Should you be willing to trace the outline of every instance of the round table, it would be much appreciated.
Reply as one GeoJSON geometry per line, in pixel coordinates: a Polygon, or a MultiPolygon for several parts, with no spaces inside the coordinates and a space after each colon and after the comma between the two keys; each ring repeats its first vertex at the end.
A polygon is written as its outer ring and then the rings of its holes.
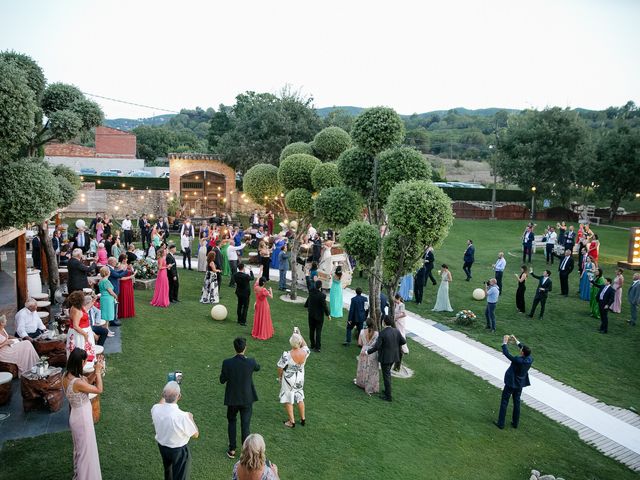
{"type": "Polygon", "coordinates": [[[55,367],[49,369],[48,374],[42,377],[30,372],[25,372],[21,378],[21,391],[23,399],[23,408],[25,412],[45,408],[52,412],[60,411],[64,398],[62,386],[62,368],[55,367]]]}
{"type": "Polygon", "coordinates": [[[0,372],[0,405],[5,405],[9,403],[11,399],[12,393],[12,386],[13,374],[6,372],[0,372]]]}

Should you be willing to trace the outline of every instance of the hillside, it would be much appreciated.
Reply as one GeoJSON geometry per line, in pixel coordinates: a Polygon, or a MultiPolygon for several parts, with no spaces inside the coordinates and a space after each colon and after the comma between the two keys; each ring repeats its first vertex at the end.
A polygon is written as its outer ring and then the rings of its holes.
{"type": "Polygon", "coordinates": [[[149,126],[158,126],[163,125],[169,121],[176,114],[164,114],[162,115],[139,119],[118,118],[116,119],[105,119],[104,124],[109,127],[121,130],[128,131],[142,125],[149,126]]]}

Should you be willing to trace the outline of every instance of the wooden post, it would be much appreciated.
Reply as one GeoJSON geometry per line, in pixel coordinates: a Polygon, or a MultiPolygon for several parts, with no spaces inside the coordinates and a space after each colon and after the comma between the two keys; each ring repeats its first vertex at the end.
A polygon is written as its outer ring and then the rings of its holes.
{"type": "Polygon", "coordinates": [[[22,308],[28,297],[27,280],[27,269],[26,246],[26,234],[23,234],[16,238],[15,260],[16,268],[16,288],[17,306],[18,310],[22,308]]]}

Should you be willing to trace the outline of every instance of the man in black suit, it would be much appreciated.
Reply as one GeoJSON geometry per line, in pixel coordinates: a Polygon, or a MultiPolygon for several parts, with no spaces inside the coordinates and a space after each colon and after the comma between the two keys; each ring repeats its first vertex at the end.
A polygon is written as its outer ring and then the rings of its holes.
{"type": "Polygon", "coordinates": [[[475,248],[471,239],[467,240],[467,247],[465,250],[463,258],[464,263],[463,266],[463,270],[466,276],[466,281],[470,281],[472,277],[471,274],[471,268],[475,260],[475,248]]]}
{"type": "Polygon", "coordinates": [[[242,263],[238,263],[238,271],[232,276],[236,287],[235,293],[237,297],[237,321],[242,326],[246,326],[246,321],[249,303],[250,293],[250,282],[253,278],[253,273],[250,271],[250,275],[245,273],[245,265],[242,263]]]}
{"type": "Polygon", "coordinates": [[[74,242],[76,247],[81,249],[83,254],[86,254],[90,247],[91,240],[88,233],[82,228],[77,230],[76,235],[74,238],[74,242]]]}
{"type": "Polygon", "coordinates": [[[326,296],[322,291],[322,283],[319,279],[315,284],[315,288],[310,291],[307,299],[304,305],[308,310],[308,320],[310,335],[310,347],[316,352],[321,352],[321,336],[324,319],[324,315],[327,315],[328,319],[331,320],[330,313],[326,301],[326,296]]]}
{"type": "Polygon", "coordinates": [[[33,268],[40,270],[42,268],[41,264],[42,264],[41,260],[42,254],[41,242],[39,237],[36,233],[32,239],[31,245],[32,251],[33,268]]]}
{"type": "Polygon", "coordinates": [[[606,277],[604,285],[598,285],[592,280],[591,282],[593,286],[598,288],[597,298],[601,322],[599,333],[608,334],[608,313],[615,299],[615,289],[611,286],[612,278],[606,277]]]}
{"type": "Polygon", "coordinates": [[[381,366],[384,384],[384,393],[380,395],[380,398],[387,401],[392,401],[391,376],[391,369],[394,364],[400,364],[402,357],[402,353],[401,349],[402,345],[406,344],[406,341],[398,329],[393,326],[393,320],[388,316],[384,316],[384,322],[385,326],[379,335],[375,345],[366,351],[367,355],[378,352],[378,360],[381,366]]]}
{"type": "Polygon", "coordinates": [[[548,292],[552,291],[552,282],[550,278],[551,273],[549,270],[545,270],[542,276],[538,276],[531,272],[531,276],[539,280],[539,284],[536,291],[533,302],[529,317],[533,318],[536,309],[539,303],[541,307],[539,320],[542,320],[544,314],[546,302],[548,296],[548,292]]]}
{"type": "Polygon", "coordinates": [[[422,304],[424,286],[426,283],[426,270],[424,265],[418,269],[414,278],[414,297],[416,304],[422,304]]]}
{"type": "Polygon", "coordinates": [[[241,444],[249,436],[253,402],[258,400],[256,390],[252,380],[253,373],[260,370],[260,366],[255,359],[246,357],[246,339],[238,336],[233,343],[236,355],[223,361],[220,377],[220,384],[226,384],[224,402],[227,408],[229,447],[226,453],[229,458],[235,458],[236,448],[236,424],[237,414],[240,413],[241,425],[241,444]]]}
{"type": "Polygon", "coordinates": [[[575,244],[576,234],[575,235],[574,227],[575,226],[571,225],[565,235],[564,244],[565,249],[569,250],[572,254],[575,244]]]}
{"type": "Polygon", "coordinates": [[[82,260],[82,250],[79,248],[75,248],[72,253],[72,257],[68,262],[67,266],[68,270],[68,282],[67,280],[68,293],[71,293],[89,287],[88,283],[87,274],[95,272],[96,268],[95,262],[90,266],[85,266],[82,260]]]}
{"type": "Polygon", "coordinates": [[[499,413],[498,421],[493,423],[499,428],[504,429],[506,413],[510,397],[513,397],[514,404],[511,424],[514,428],[518,428],[520,413],[520,400],[523,388],[530,385],[528,372],[533,362],[530,348],[520,343],[515,336],[504,335],[503,339],[502,352],[511,362],[511,364],[505,373],[504,380],[505,385],[503,389],[499,413]],[[520,355],[516,357],[510,354],[507,344],[511,338],[514,341],[520,350],[520,355]]]}
{"type": "Polygon", "coordinates": [[[572,257],[570,249],[566,249],[563,256],[558,255],[554,253],[560,260],[559,267],[558,267],[560,283],[561,291],[561,295],[568,296],[569,284],[569,274],[573,271],[574,267],[574,261],[572,257]]]}
{"type": "Polygon", "coordinates": [[[178,298],[179,284],[179,280],[177,270],[177,266],[176,261],[174,256],[176,252],[176,246],[172,243],[168,248],[168,253],[166,257],[167,270],[169,287],[169,299],[171,303],[179,302],[178,298]]]}
{"type": "Polygon", "coordinates": [[[352,331],[355,326],[357,332],[356,337],[359,338],[360,333],[363,328],[366,317],[365,303],[367,302],[367,298],[362,295],[363,291],[359,286],[356,290],[356,295],[351,298],[346,330],[346,338],[343,344],[345,346],[350,346],[352,337],[352,331]]]}
{"type": "Polygon", "coordinates": [[[150,241],[151,227],[147,219],[146,214],[143,214],[140,218],[138,222],[138,227],[139,225],[141,239],[142,247],[146,254],[147,250],[150,245],[150,241]]]}
{"type": "Polygon", "coordinates": [[[432,246],[428,246],[423,258],[424,258],[425,278],[423,286],[426,285],[427,280],[431,280],[432,284],[435,286],[437,282],[432,273],[433,269],[435,265],[435,258],[432,246]]]}

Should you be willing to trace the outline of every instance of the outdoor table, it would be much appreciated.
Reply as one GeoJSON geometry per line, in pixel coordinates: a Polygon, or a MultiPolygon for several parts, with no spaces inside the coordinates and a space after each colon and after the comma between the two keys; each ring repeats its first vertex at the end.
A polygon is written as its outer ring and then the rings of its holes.
{"type": "Polygon", "coordinates": [[[56,337],[49,339],[45,339],[39,338],[34,340],[33,345],[36,352],[39,356],[47,356],[50,365],[58,367],[64,367],[66,364],[66,335],[56,335],[56,337]]]}
{"type": "Polygon", "coordinates": [[[68,268],[59,267],[59,280],[60,284],[67,283],[68,279],[68,268]]]}
{"type": "Polygon", "coordinates": [[[63,403],[62,374],[62,367],[49,368],[45,376],[40,376],[36,374],[29,372],[24,373],[21,378],[21,391],[23,399],[23,408],[26,413],[36,409],[47,408],[51,412],[55,412],[61,409],[63,403]]]}

